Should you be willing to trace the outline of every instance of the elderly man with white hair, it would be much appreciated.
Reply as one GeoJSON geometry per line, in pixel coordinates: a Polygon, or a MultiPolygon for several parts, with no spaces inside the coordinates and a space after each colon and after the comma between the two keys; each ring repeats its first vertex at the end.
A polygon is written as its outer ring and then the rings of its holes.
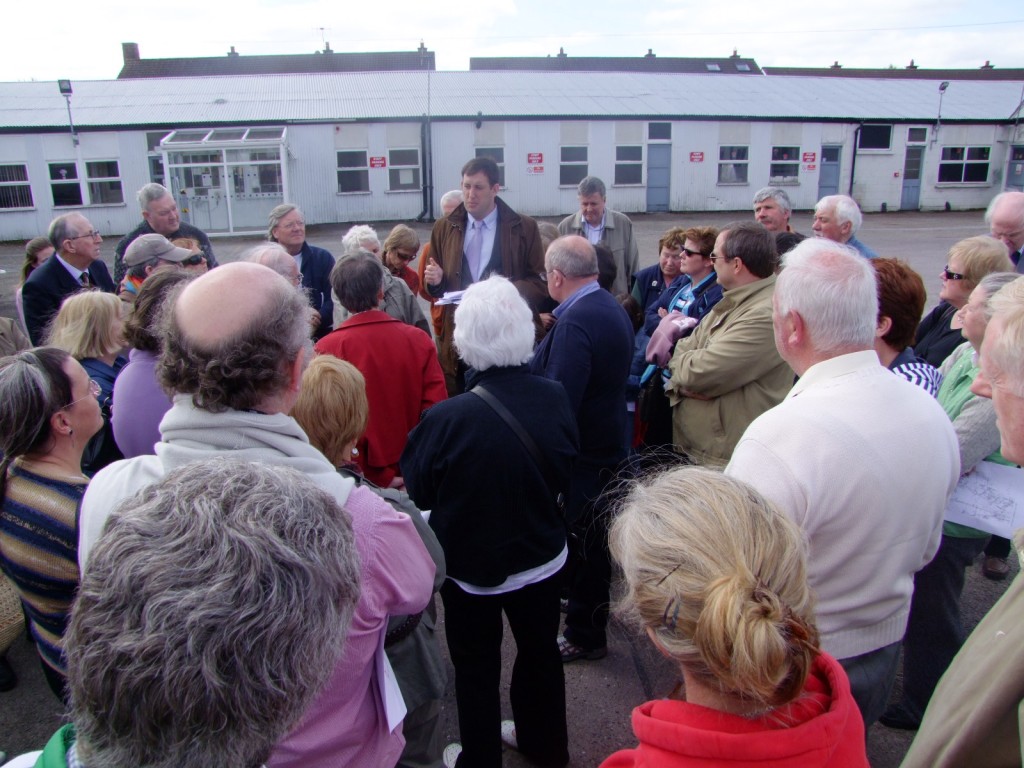
{"type": "Polygon", "coordinates": [[[823,649],[835,656],[846,670],[866,725],[873,723],[884,709],[895,677],[901,640],[907,624],[914,574],[931,560],[939,544],[943,511],[959,477],[960,460],[956,436],[948,417],[932,396],[882,366],[873,348],[878,304],[875,277],[869,264],[848,247],[824,240],[806,240],[785,256],[774,294],[773,315],[776,347],[800,378],[782,403],[761,415],[745,430],[725,473],[748,482],[776,503],[805,530],[809,544],[809,581],[818,595],[817,616],[823,649]]]}
{"type": "Polygon", "coordinates": [[[863,217],[859,206],[851,197],[844,195],[832,195],[821,198],[815,206],[815,213],[812,227],[815,237],[824,238],[838,243],[845,244],[854,249],[866,258],[876,258],[878,254],[855,237],[863,222],[863,217]]]}
{"type": "Polygon", "coordinates": [[[1024,260],[1021,255],[1024,250],[1024,192],[1008,191],[995,196],[989,205],[985,215],[985,221],[990,228],[990,235],[1000,240],[1006,245],[1017,272],[1024,272],[1024,260]]]}
{"type": "MultiPolygon", "coordinates": [[[[378,308],[390,316],[405,323],[419,328],[430,336],[430,327],[417,299],[403,280],[396,278],[382,265],[382,271],[384,275],[384,298],[378,308]]],[[[376,231],[368,225],[362,224],[351,227],[342,238],[343,255],[358,253],[361,250],[368,251],[380,259],[381,243],[376,231]]],[[[336,292],[332,289],[334,328],[340,327],[351,315],[342,305],[336,292]]]]}

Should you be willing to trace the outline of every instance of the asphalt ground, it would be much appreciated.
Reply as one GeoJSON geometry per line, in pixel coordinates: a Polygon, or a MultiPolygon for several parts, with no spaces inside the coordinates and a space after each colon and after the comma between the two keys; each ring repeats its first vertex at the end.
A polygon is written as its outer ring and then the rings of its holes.
{"type": "MultiPolygon", "coordinates": [[[[595,766],[613,751],[636,744],[630,725],[631,709],[644,701],[667,695],[677,683],[678,671],[652,647],[644,635],[613,620],[609,629],[609,654],[601,661],[579,661],[565,666],[571,764],[581,768],[595,766]]],[[[938,272],[943,268],[948,247],[962,238],[986,232],[980,211],[962,212],[868,214],[858,237],[882,255],[903,258],[923,275],[929,294],[929,308],[936,302],[939,289],[938,272]]],[[[27,639],[18,640],[7,654],[20,679],[17,688],[0,696],[0,749],[12,756],[41,747],[64,721],[60,704],[45,685],[35,649],[27,639]]],[[[749,215],[744,212],[633,215],[643,267],[657,261],[657,241],[669,226],[720,225],[749,215]]],[[[1009,581],[993,582],[982,577],[977,567],[970,568],[963,597],[964,622],[969,632],[1004,591],[1009,581]]],[[[875,725],[868,732],[868,755],[874,768],[897,767],[910,744],[912,734],[875,725]]],[[[0,316],[14,316],[14,296],[23,255],[23,243],[1,243],[0,252],[0,316]]],[[[221,264],[236,260],[260,239],[249,237],[215,237],[213,246],[221,264]]],[[[310,227],[307,233],[309,242],[339,253],[340,241],[349,224],[310,227]]],[[[443,706],[443,726],[447,741],[458,740],[454,693],[454,673],[449,667],[449,682],[443,706]]],[[[503,658],[503,705],[506,717],[512,717],[506,697],[515,645],[507,632],[503,658]]],[[[791,223],[798,231],[811,234],[811,212],[796,212],[791,223]]],[[[108,265],[112,269],[114,247],[120,234],[114,233],[104,239],[103,252],[108,265]]],[[[516,753],[506,751],[505,764],[511,768],[530,765],[516,753]]],[[[430,224],[411,223],[425,243],[429,237],[430,224]]],[[[394,221],[375,225],[383,241],[394,221]]],[[[1019,570],[1016,558],[1011,558],[1014,578],[1019,570]]],[[[441,642],[444,649],[442,612],[441,642]]]]}

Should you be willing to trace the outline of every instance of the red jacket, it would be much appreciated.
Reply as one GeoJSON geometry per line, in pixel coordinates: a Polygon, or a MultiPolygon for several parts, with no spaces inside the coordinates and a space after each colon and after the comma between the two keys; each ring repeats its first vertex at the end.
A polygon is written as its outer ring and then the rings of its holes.
{"type": "Polygon", "coordinates": [[[320,340],[315,347],[318,353],[329,354],[352,363],[364,375],[369,406],[368,428],[357,444],[359,455],[355,457],[365,476],[374,483],[385,488],[399,472],[398,463],[409,433],[419,422],[423,411],[446,398],[445,382],[431,338],[419,328],[405,324],[377,309],[353,315],[337,329],[320,340]]]}
{"type": "Polygon", "coordinates": [[[754,719],[738,716],[677,700],[650,701],[634,709],[632,716],[633,729],[640,742],[638,748],[616,752],[601,764],[601,768],[681,768],[723,766],[734,768],[868,768],[863,721],[851,693],[846,674],[834,658],[822,652],[815,661],[802,694],[795,702],[754,719]]]}

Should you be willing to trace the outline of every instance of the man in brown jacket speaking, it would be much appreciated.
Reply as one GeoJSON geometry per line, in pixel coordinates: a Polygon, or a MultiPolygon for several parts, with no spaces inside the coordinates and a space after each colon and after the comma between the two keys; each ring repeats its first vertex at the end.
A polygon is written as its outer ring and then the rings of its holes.
{"type": "MultiPolygon", "coordinates": [[[[435,223],[430,238],[430,260],[424,271],[425,283],[430,294],[440,297],[449,292],[462,291],[470,285],[493,274],[500,274],[512,281],[536,315],[551,308],[544,281],[544,255],[537,226],[533,219],[515,212],[497,196],[500,189],[499,170],[494,160],[487,156],[468,161],[462,169],[462,189],[464,201],[449,214],[435,223]]],[[[447,304],[445,308],[437,341],[439,358],[450,397],[464,390],[464,368],[452,343],[455,304],[447,304]]]]}

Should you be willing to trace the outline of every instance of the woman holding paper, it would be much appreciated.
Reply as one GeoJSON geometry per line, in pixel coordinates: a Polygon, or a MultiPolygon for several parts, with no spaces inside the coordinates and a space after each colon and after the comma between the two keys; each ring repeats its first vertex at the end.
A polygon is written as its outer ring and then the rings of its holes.
{"type": "MultiPolygon", "coordinates": [[[[965,570],[982,551],[990,533],[948,521],[944,525],[940,546],[932,562],[916,574],[909,620],[904,642],[903,695],[901,701],[890,707],[879,721],[889,727],[910,730],[917,729],[936,685],[965,639],[960,612],[960,598],[965,578],[965,570]]],[[[952,420],[959,440],[962,476],[970,473],[981,460],[1009,465],[999,452],[1000,439],[992,400],[973,395],[970,388],[979,370],[977,357],[991,313],[987,302],[1002,286],[1020,277],[1017,273],[1000,272],[987,275],[970,294],[969,301],[958,310],[963,336],[968,340],[952,352],[940,367],[943,379],[937,398],[952,420]]]]}

